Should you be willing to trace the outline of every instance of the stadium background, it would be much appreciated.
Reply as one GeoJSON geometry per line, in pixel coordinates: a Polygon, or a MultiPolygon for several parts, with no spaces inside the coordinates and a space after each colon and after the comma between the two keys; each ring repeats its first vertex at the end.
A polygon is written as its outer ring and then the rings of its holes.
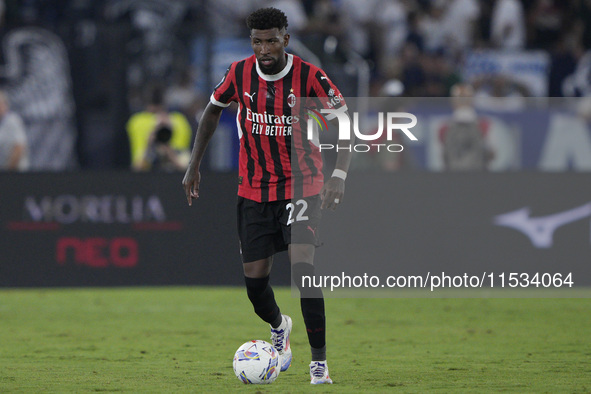
{"type": "MultiPolygon", "coordinates": [[[[0,286],[56,286],[168,284],[241,284],[233,214],[237,141],[233,110],[226,111],[206,157],[202,196],[196,208],[186,208],[180,185],[182,173],[137,173],[129,171],[129,144],[125,128],[130,115],[142,109],[143,88],[154,82],[166,84],[168,105],[186,114],[194,129],[211,90],[231,61],[250,55],[244,17],[257,6],[272,5],[285,9],[290,18],[291,50],[324,68],[347,97],[448,97],[451,84],[461,81],[473,83],[482,102],[481,108],[498,122],[494,173],[454,174],[444,171],[437,132],[437,118],[447,114],[415,107],[433,119],[431,127],[421,130],[418,144],[408,145],[404,159],[388,166],[377,160],[357,166],[357,172],[371,171],[383,184],[379,193],[392,208],[419,202],[418,210],[393,210],[397,223],[421,223],[431,229],[432,238],[419,229],[410,239],[420,239],[430,252],[420,258],[439,262],[442,256],[463,266],[473,264],[476,258],[506,261],[500,250],[512,250],[514,264],[530,271],[542,260],[550,266],[566,252],[582,271],[576,283],[588,285],[588,259],[591,248],[587,214],[556,230],[557,242],[539,249],[522,233],[493,225],[494,216],[531,206],[533,216],[546,216],[588,205],[589,185],[586,173],[591,170],[591,135],[588,128],[588,59],[590,11],[585,1],[523,1],[521,9],[522,38],[504,41],[494,38],[495,12],[501,1],[369,1],[363,2],[343,1],[243,1],[238,5],[216,1],[3,1],[2,86],[8,93],[14,111],[24,117],[32,155],[30,173],[1,173],[0,216],[3,248],[0,286]],[[447,206],[440,194],[426,192],[434,179],[454,186],[447,206]],[[481,230],[449,243],[434,235],[476,227],[481,230]],[[538,104],[549,96],[573,110],[568,114],[538,104]],[[472,186],[476,178],[493,191],[484,195],[472,186]],[[446,221],[432,219],[439,208],[452,213],[446,221]],[[477,223],[467,224],[476,203],[477,223]],[[396,192],[399,187],[416,191],[408,196],[396,192]],[[464,253],[457,254],[453,242],[461,242],[464,253]],[[502,81],[503,89],[489,89],[502,81]],[[431,214],[420,207],[436,207],[431,214]]],[[[400,242],[399,255],[404,262],[416,260],[416,248],[400,242]]],[[[366,177],[352,174],[351,192],[366,190],[366,177]]],[[[288,267],[280,264],[274,275],[277,283],[289,284],[288,267]]],[[[394,234],[391,222],[368,229],[378,234],[394,234]]],[[[344,212],[343,226],[355,222],[344,212]]]]}
{"type": "MultiPolygon", "coordinates": [[[[165,84],[168,107],[185,113],[194,130],[211,91],[231,61],[250,55],[244,17],[257,6],[276,5],[289,14],[292,51],[323,67],[347,97],[448,97],[451,85],[462,80],[476,87],[477,110],[493,118],[495,159],[486,173],[456,174],[444,171],[439,138],[440,122],[451,110],[415,104],[415,110],[429,119],[429,126],[416,129],[420,142],[408,145],[402,160],[385,164],[379,159],[353,161],[351,192],[366,189],[366,177],[354,175],[370,171],[384,184],[380,192],[392,207],[406,206],[417,199],[397,193],[397,187],[414,188],[419,204],[417,211],[393,209],[397,223],[427,223],[433,235],[457,231],[475,214],[469,208],[478,203],[480,231],[461,240],[465,253],[456,254],[454,245],[415,231],[430,252],[421,258],[435,260],[442,255],[466,265],[479,257],[506,260],[499,250],[520,251],[512,261],[529,271],[542,259],[550,264],[565,250],[584,272],[591,248],[587,214],[556,229],[557,241],[541,248],[532,244],[525,234],[493,225],[495,216],[530,206],[533,218],[587,207],[591,164],[591,135],[588,128],[588,59],[590,14],[588,3],[583,1],[365,1],[267,1],[230,2],[136,0],[122,1],[3,1],[2,86],[7,92],[13,108],[26,122],[32,164],[29,173],[1,173],[0,216],[3,248],[0,286],[21,286],[181,284],[240,284],[238,252],[232,216],[238,143],[233,110],[226,110],[206,158],[202,198],[193,210],[185,206],[180,184],[182,173],[139,173],[130,171],[129,143],[125,129],[129,116],[143,108],[142,97],[145,87],[155,82],[165,84]],[[426,192],[433,178],[445,182],[455,185],[448,205],[442,203],[440,194],[426,192]],[[522,30],[521,38],[496,39],[494,27],[500,20],[512,25],[511,32],[522,30]],[[419,206],[452,210],[451,219],[435,221],[419,206]],[[511,19],[496,9],[502,4],[522,11],[511,19]],[[476,178],[494,192],[483,195],[472,186],[476,178]]],[[[289,284],[288,268],[279,264],[275,281],[289,284]]],[[[373,228],[377,235],[393,232],[390,222],[373,228]]],[[[401,256],[411,262],[416,248],[409,247],[401,256]]],[[[587,284],[588,276],[581,274],[578,284],[587,284]]],[[[346,226],[354,222],[353,217],[343,221],[346,226]]]]}
{"type": "MultiPolygon", "coordinates": [[[[508,22],[522,21],[525,35],[503,42],[493,40],[494,10],[501,3],[515,11],[515,1],[485,0],[276,0],[0,0],[1,21],[0,84],[26,125],[32,158],[28,172],[0,171],[0,392],[234,392],[243,385],[235,378],[230,362],[236,348],[247,339],[268,338],[268,327],[255,317],[243,288],[234,217],[237,142],[232,109],[226,111],[206,159],[200,201],[189,209],[181,186],[182,172],[132,172],[125,124],[141,107],[142,90],[153,82],[165,82],[170,106],[185,112],[194,130],[201,110],[229,62],[250,55],[243,19],[252,9],[269,4],[287,10],[294,52],[323,67],[347,97],[382,96],[403,100],[422,97],[445,106],[414,106],[429,127],[417,127],[418,143],[405,146],[406,154],[393,161],[369,155],[365,162],[358,157],[348,179],[345,205],[323,217],[325,247],[319,249],[318,263],[342,259],[381,262],[379,255],[358,246],[358,236],[395,256],[381,267],[399,275],[429,269],[467,271],[574,271],[575,292],[555,292],[556,298],[516,299],[540,293],[487,293],[482,299],[469,292],[456,297],[444,292],[426,300],[403,292],[401,298],[327,299],[330,368],[335,384],[321,390],[337,392],[588,392],[591,386],[589,293],[591,238],[591,134],[589,124],[591,17],[589,1],[522,0],[523,16],[509,11],[508,22]],[[449,89],[458,80],[480,85],[481,113],[492,119],[496,158],[488,172],[458,173],[444,170],[439,136],[443,120],[450,116],[449,89]],[[319,256],[344,241],[347,246],[339,255],[319,256]],[[360,220],[359,213],[366,208],[383,208],[360,220]],[[521,220],[521,231],[498,224],[521,220]],[[474,21],[471,34],[464,18],[474,21]]],[[[288,268],[283,255],[272,273],[277,298],[294,319],[292,367],[270,387],[256,387],[253,391],[309,392],[307,340],[297,298],[290,293],[288,268]]]]}

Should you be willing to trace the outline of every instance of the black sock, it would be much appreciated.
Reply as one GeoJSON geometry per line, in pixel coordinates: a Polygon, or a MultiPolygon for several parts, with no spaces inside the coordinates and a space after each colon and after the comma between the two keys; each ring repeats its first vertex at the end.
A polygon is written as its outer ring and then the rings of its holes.
{"type": "Polygon", "coordinates": [[[245,277],[245,281],[247,290],[248,297],[253,305],[255,312],[261,319],[270,324],[275,328],[281,323],[281,315],[280,310],[275,300],[273,291],[269,283],[269,276],[262,278],[253,278],[245,277]],[[276,326],[272,324],[277,324],[276,326]]]}
{"type": "Polygon", "coordinates": [[[278,328],[281,324],[283,320],[283,316],[279,313],[274,321],[270,322],[270,325],[274,328],[278,328]]]}
{"type": "Polygon", "coordinates": [[[310,346],[315,349],[320,349],[324,348],[324,355],[326,346],[325,333],[325,311],[323,294],[321,289],[316,287],[306,288],[301,287],[302,282],[301,280],[302,276],[313,276],[315,272],[314,265],[306,263],[296,263],[292,265],[292,278],[300,290],[301,302],[301,308],[309,340],[310,346]]]}
{"type": "Polygon", "coordinates": [[[327,359],[326,356],[326,346],[325,345],[324,347],[317,349],[313,347],[311,349],[312,357],[312,361],[324,361],[327,359]]]}

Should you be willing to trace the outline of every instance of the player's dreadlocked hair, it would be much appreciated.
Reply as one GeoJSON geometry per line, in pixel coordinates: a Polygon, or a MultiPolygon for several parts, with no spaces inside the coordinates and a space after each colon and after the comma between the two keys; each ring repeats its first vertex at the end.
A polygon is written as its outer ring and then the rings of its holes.
{"type": "Polygon", "coordinates": [[[281,10],[271,7],[267,8],[262,8],[255,11],[248,16],[246,20],[246,24],[249,29],[266,30],[274,28],[278,28],[280,30],[283,28],[287,28],[288,24],[287,17],[281,10]]]}

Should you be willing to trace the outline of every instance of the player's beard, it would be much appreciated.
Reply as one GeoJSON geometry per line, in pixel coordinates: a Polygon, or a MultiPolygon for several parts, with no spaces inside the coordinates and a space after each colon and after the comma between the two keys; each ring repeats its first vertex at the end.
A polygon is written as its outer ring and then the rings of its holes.
{"type": "Polygon", "coordinates": [[[278,66],[278,60],[273,58],[269,57],[265,59],[268,59],[272,61],[267,65],[265,65],[260,61],[262,60],[257,60],[257,61],[262,72],[266,74],[271,75],[276,74],[282,70],[277,70],[278,66]]]}

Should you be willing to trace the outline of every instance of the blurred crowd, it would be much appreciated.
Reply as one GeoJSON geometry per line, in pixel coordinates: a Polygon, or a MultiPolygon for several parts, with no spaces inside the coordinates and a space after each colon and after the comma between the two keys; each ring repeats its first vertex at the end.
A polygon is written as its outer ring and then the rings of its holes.
{"type": "MultiPolygon", "coordinates": [[[[260,7],[272,6],[283,10],[289,18],[289,33],[325,64],[337,64],[336,70],[348,70],[352,53],[365,60],[370,72],[368,96],[451,97],[453,89],[467,90],[477,99],[539,96],[540,91],[551,97],[591,95],[591,0],[182,0],[0,0],[3,41],[0,70],[0,86],[6,93],[11,111],[22,118],[27,138],[18,137],[15,146],[26,147],[26,165],[0,164],[5,169],[56,170],[82,168],[180,169],[184,164],[200,114],[216,81],[213,56],[220,41],[229,49],[233,41],[249,37],[244,20],[249,13],[260,7]],[[494,50],[504,54],[541,53],[548,61],[543,87],[529,86],[507,74],[485,71],[468,79],[463,71],[468,54],[480,50],[494,50]],[[155,157],[172,157],[171,151],[149,151],[154,141],[175,141],[174,151],[183,159],[168,165],[154,165],[155,157]],[[160,86],[155,105],[154,88],[160,86]]],[[[226,65],[235,59],[222,59],[226,65]]],[[[343,79],[342,85],[354,85],[343,79]]]]}

